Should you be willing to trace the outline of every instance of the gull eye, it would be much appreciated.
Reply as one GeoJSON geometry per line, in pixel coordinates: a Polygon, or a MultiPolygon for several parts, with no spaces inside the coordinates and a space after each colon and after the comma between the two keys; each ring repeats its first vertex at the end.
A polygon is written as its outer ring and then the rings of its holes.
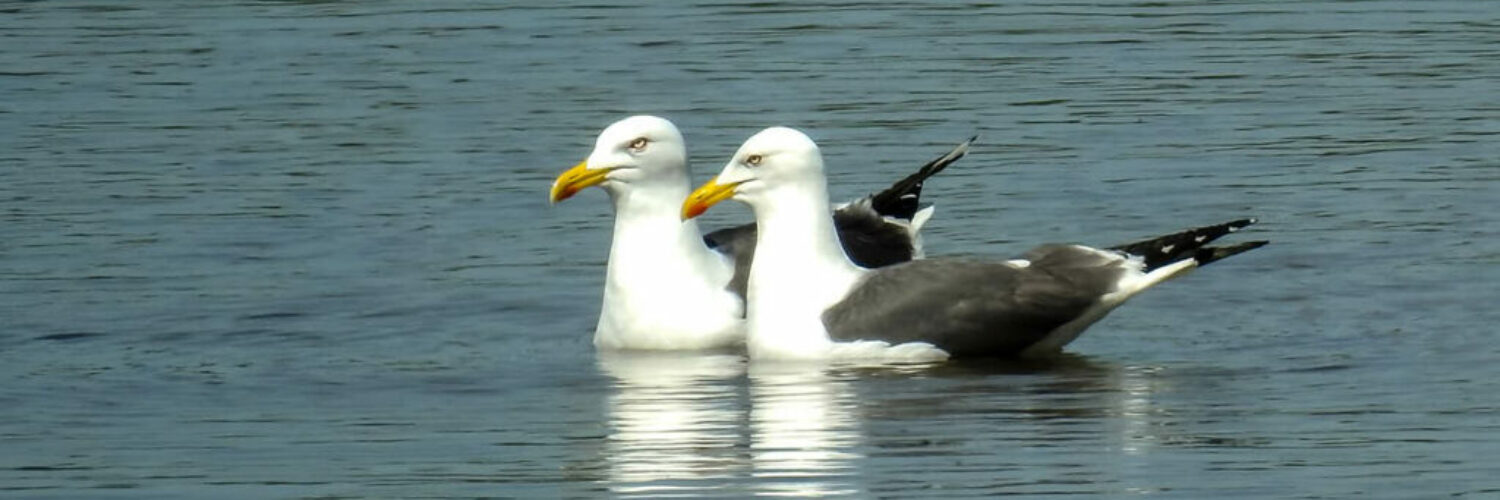
{"type": "Polygon", "coordinates": [[[757,154],[753,154],[745,157],[745,163],[751,166],[759,166],[763,159],[762,155],[757,154]]]}
{"type": "Polygon", "coordinates": [[[643,138],[637,138],[630,142],[628,146],[629,149],[635,152],[639,152],[645,149],[648,142],[646,138],[642,137],[643,138]]]}

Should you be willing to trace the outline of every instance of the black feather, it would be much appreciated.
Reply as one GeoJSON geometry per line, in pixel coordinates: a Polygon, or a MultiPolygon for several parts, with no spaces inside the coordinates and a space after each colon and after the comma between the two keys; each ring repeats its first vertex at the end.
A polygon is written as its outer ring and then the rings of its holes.
{"type": "Polygon", "coordinates": [[[1263,241],[1245,243],[1223,247],[1206,247],[1207,244],[1221,237],[1257,222],[1256,218],[1247,218],[1219,224],[1195,228],[1171,234],[1110,247],[1109,249],[1143,257],[1148,272],[1162,266],[1190,258],[1198,260],[1201,265],[1267,244],[1263,241]]]}
{"type": "Polygon", "coordinates": [[[920,196],[924,181],[928,178],[940,172],[949,165],[966,155],[971,144],[977,139],[977,135],[955,147],[952,151],[927,163],[916,172],[898,181],[885,190],[870,196],[872,208],[881,215],[910,221],[919,209],[920,196]]]}

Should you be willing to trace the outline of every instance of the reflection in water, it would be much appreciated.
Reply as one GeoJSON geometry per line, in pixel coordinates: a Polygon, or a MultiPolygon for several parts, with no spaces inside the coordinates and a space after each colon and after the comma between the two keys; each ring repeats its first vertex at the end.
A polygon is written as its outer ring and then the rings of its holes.
{"type": "MultiPolygon", "coordinates": [[[[1150,366],[1122,366],[1093,361],[1086,357],[1071,355],[1060,359],[1052,366],[1039,366],[1036,374],[1044,377],[1040,385],[1032,387],[1025,399],[1033,402],[1046,401],[1050,405],[1035,410],[1046,416],[1035,421],[1042,426],[1031,437],[1020,439],[1044,446],[1081,447],[1097,442],[1112,458],[1105,463],[1115,481],[1099,482],[1085,474],[1087,490],[1105,495],[1155,493],[1161,490],[1154,467],[1160,467],[1159,457],[1153,456],[1158,445],[1166,440],[1163,435],[1172,432],[1173,426],[1163,424],[1167,419],[1157,400],[1158,394],[1165,382],[1161,377],[1161,368],[1150,366]],[[1040,392],[1054,397],[1037,398],[1040,392]],[[1078,433],[1079,428],[1092,430],[1078,433]]],[[[1075,457],[1062,457],[1059,465],[1086,471],[1097,460],[1075,457]]],[[[1050,476],[1030,479],[1042,483],[1057,479],[1050,476]]]]}
{"type": "Polygon", "coordinates": [[[609,488],[614,493],[626,496],[656,497],[688,493],[702,495],[735,476],[743,459],[736,456],[741,427],[738,384],[731,383],[745,372],[741,356],[663,353],[601,353],[598,358],[601,370],[616,380],[615,389],[607,404],[612,431],[606,443],[609,488]]]}
{"type": "Polygon", "coordinates": [[[850,495],[859,493],[851,478],[855,476],[855,461],[861,457],[856,451],[862,443],[856,412],[857,402],[848,381],[834,379],[822,364],[774,363],[754,363],[749,370],[751,385],[751,447],[756,493],[763,496],[815,496],[850,495]]]}
{"type": "Polygon", "coordinates": [[[627,497],[830,496],[910,496],[929,486],[987,494],[1085,492],[1108,494],[1160,491],[1158,451],[1173,440],[1172,418],[1157,399],[1170,380],[1156,367],[1111,365],[1076,356],[1025,362],[976,361],[913,367],[865,367],[811,363],[749,362],[736,355],[600,354],[599,367],[617,381],[607,404],[612,430],[604,446],[608,490],[627,497]],[[1078,454],[1078,449],[1105,450],[1110,459],[1101,461],[1099,454],[1078,454]],[[884,481],[921,473],[924,481],[884,481]],[[1098,481],[1106,471],[1113,480],[1098,481]]]}
{"type": "Polygon", "coordinates": [[[1080,355],[1066,354],[1055,358],[1019,362],[1001,371],[1006,374],[1024,374],[1042,378],[1031,380],[1022,392],[1031,403],[1046,402],[1046,406],[1029,408],[1028,412],[1042,421],[1057,418],[1069,419],[1068,424],[1090,421],[1100,423],[1112,447],[1128,455],[1145,455],[1161,440],[1159,434],[1164,431],[1156,420],[1161,416],[1154,399],[1162,383],[1159,366],[1121,366],[1096,361],[1080,355]],[[1052,396],[1038,399],[1036,395],[1052,396]]]}
{"type": "Polygon", "coordinates": [[[1132,494],[1147,494],[1160,492],[1161,486],[1149,478],[1155,477],[1149,470],[1158,458],[1151,455],[1162,439],[1160,434],[1167,427],[1161,424],[1163,419],[1154,401],[1154,395],[1159,389],[1157,375],[1159,368],[1144,366],[1130,366],[1113,372],[1109,379],[1116,386],[1110,391],[1113,416],[1112,441],[1118,443],[1119,457],[1116,462],[1122,473],[1118,475],[1122,482],[1121,489],[1132,494]]]}
{"type": "Polygon", "coordinates": [[[1118,371],[1114,380],[1116,384],[1114,407],[1121,426],[1119,434],[1121,451],[1127,455],[1146,455],[1159,440],[1156,434],[1158,426],[1152,425],[1155,412],[1152,396],[1157,391],[1155,375],[1159,368],[1132,366],[1118,371]]]}
{"type": "Polygon", "coordinates": [[[760,496],[820,496],[857,494],[860,490],[849,480],[856,472],[857,449],[863,446],[851,382],[830,374],[827,365],[794,363],[751,363],[748,370],[749,398],[742,397],[747,366],[741,356],[661,353],[599,353],[599,367],[617,382],[607,404],[612,430],[606,443],[607,482],[611,493],[643,497],[736,495],[735,488],[749,482],[760,496]]]}
{"type": "Polygon", "coordinates": [[[1173,432],[1159,398],[1163,385],[1169,385],[1156,368],[1121,366],[1073,354],[1045,360],[964,360],[943,364],[915,374],[870,369],[848,372],[860,397],[859,423],[866,455],[859,462],[864,489],[872,496],[910,497],[927,495],[935,489],[967,492],[976,496],[1019,494],[1046,495],[1113,495],[1159,490],[1161,434],[1173,432]]]}

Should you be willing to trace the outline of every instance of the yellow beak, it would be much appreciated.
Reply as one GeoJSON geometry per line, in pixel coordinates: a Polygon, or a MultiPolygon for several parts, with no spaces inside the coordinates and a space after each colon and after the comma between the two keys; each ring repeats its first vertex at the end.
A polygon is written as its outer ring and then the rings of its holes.
{"type": "Polygon", "coordinates": [[[735,188],[741,183],[719,184],[715,179],[710,181],[689,194],[682,206],[681,218],[685,220],[699,216],[712,206],[732,197],[735,193],[735,188]]]}
{"type": "Polygon", "coordinates": [[[606,176],[613,169],[588,169],[586,160],[559,175],[552,186],[550,196],[550,202],[555,203],[571,197],[583,189],[600,184],[606,180],[606,176]]]}

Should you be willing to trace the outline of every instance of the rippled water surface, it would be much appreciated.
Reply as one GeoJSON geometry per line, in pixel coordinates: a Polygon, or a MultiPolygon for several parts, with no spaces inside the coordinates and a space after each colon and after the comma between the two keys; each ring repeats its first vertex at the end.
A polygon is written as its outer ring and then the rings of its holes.
{"type": "MultiPolygon", "coordinates": [[[[415,498],[846,495],[851,497],[1152,496],[1183,498],[1492,498],[1500,494],[1500,371],[1495,300],[1500,293],[1500,8],[1483,1],[885,3],[667,2],[628,7],[564,2],[49,2],[0,3],[0,498],[415,498]],[[1014,255],[1039,242],[1116,243],[1250,214],[1263,220],[1246,235],[1274,243],[1148,292],[1094,327],[1059,360],[1029,363],[975,362],[892,368],[745,362],[739,355],[596,355],[590,343],[612,219],[601,191],[549,208],[544,195],[552,177],[585,156],[604,125],[635,112],[666,115],[683,127],[700,181],[757,129],[780,123],[804,128],[824,147],[836,199],[873,191],[975,132],[982,137],[972,154],[926,187],[939,212],[926,231],[928,254],[1014,255]]],[[[746,220],[749,212],[732,206],[706,215],[709,227],[746,220]]]]}

